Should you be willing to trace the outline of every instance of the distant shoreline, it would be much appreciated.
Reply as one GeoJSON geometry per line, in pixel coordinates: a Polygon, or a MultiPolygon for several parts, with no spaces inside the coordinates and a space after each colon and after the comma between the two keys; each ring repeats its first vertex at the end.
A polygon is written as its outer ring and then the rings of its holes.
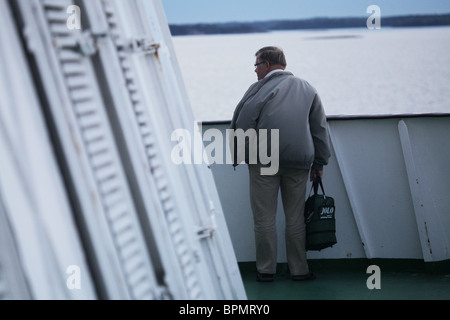
{"type": "MultiPolygon", "coordinates": [[[[323,29],[348,28],[358,28],[365,27],[368,17],[326,18],[319,18],[292,20],[277,20],[253,22],[204,23],[192,24],[170,24],[169,26],[172,36],[195,35],[230,34],[260,33],[285,30],[300,30],[323,29]]],[[[383,17],[381,19],[381,27],[417,27],[440,26],[446,26],[450,25],[450,13],[446,14],[424,15],[414,15],[383,17]]]]}

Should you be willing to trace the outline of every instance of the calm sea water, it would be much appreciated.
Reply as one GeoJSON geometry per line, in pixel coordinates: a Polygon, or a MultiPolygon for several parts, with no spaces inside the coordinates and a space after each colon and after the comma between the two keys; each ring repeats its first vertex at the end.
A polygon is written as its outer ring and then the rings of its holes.
{"type": "Polygon", "coordinates": [[[450,27],[437,27],[433,28],[403,28],[399,29],[383,28],[379,30],[359,29],[343,29],[312,31],[288,31],[259,34],[198,36],[182,36],[173,38],[175,49],[196,120],[230,120],[236,105],[250,85],[257,80],[253,65],[255,61],[254,53],[263,46],[274,45],[281,47],[285,52],[288,65],[286,70],[310,82],[318,91],[322,99],[327,115],[368,115],[379,114],[450,113],[450,27]]]}

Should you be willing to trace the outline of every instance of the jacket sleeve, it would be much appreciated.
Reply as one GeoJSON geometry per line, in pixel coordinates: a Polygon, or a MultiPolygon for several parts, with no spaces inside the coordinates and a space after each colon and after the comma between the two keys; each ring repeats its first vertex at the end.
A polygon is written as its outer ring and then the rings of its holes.
{"type": "MultiPolygon", "coordinates": [[[[232,120],[228,132],[229,148],[231,153],[232,161],[234,166],[238,165],[245,157],[245,153],[243,156],[244,158],[241,158],[242,154],[238,153],[239,148],[236,133],[236,129],[242,129],[244,132],[248,129],[256,127],[256,121],[251,120],[255,117],[247,118],[247,111],[243,111],[245,103],[254,93],[255,88],[257,87],[258,83],[254,83],[246,92],[236,108],[234,112],[232,120]],[[244,113],[244,116],[241,114],[244,113]]],[[[245,150],[248,150],[248,140],[245,143],[245,150]]]]}
{"type": "Polygon", "coordinates": [[[239,128],[244,130],[245,131],[249,129],[256,129],[257,125],[257,120],[258,120],[261,108],[260,106],[253,104],[245,106],[240,110],[240,114],[237,116],[236,123],[236,128],[239,128]]]}
{"type": "Polygon", "coordinates": [[[328,160],[331,154],[330,149],[330,142],[328,129],[326,116],[323,107],[321,100],[318,94],[316,92],[310,111],[309,118],[310,130],[314,145],[315,155],[313,164],[312,169],[322,170],[324,165],[328,165],[328,160]]]}

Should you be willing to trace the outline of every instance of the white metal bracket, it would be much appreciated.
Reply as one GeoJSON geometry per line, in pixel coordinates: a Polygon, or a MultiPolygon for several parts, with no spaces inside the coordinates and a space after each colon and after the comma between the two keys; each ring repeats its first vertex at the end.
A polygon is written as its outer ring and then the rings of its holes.
{"type": "Polygon", "coordinates": [[[153,42],[146,38],[133,38],[135,39],[130,39],[124,43],[128,43],[128,45],[126,46],[131,53],[156,54],[161,45],[158,44],[153,42]]]}
{"type": "Polygon", "coordinates": [[[197,235],[199,238],[200,239],[209,238],[207,237],[212,237],[214,232],[217,229],[213,226],[199,226],[197,229],[197,235]]]}

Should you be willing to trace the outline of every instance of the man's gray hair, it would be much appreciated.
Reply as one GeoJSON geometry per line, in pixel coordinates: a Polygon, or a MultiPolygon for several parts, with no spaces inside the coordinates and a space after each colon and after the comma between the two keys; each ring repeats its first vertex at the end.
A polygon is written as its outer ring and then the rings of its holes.
{"type": "Polygon", "coordinates": [[[264,47],[257,51],[255,55],[261,61],[266,61],[270,63],[270,65],[280,65],[284,67],[287,65],[285,57],[283,50],[277,47],[271,46],[267,46],[269,47],[264,47]]]}

